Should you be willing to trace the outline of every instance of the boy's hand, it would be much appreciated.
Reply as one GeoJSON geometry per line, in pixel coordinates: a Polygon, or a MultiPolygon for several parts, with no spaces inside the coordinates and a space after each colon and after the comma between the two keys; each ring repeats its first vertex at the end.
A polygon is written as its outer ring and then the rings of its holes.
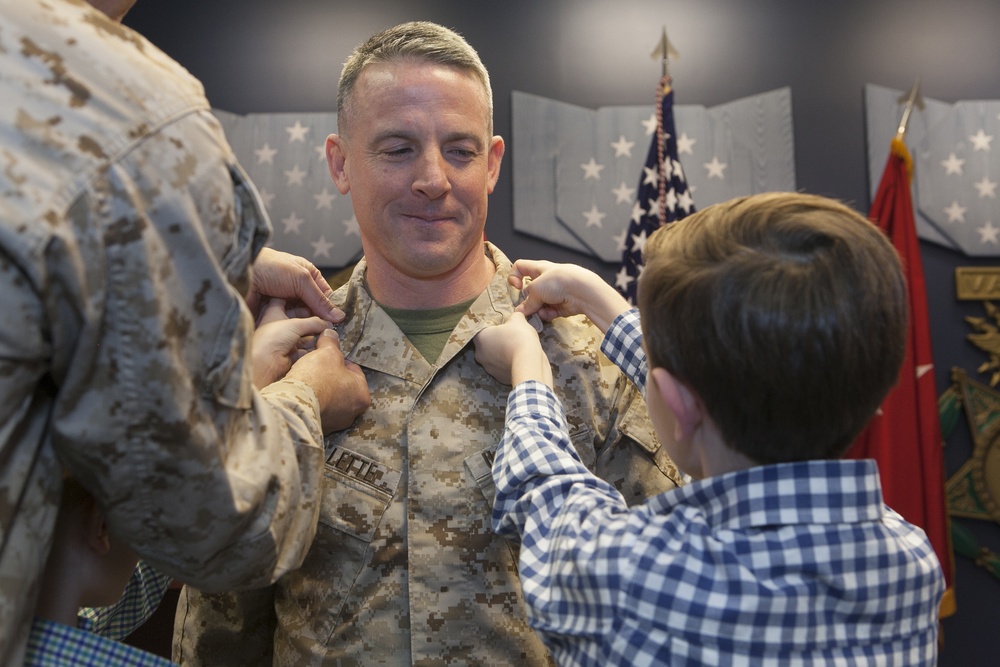
{"type": "Polygon", "coordinates": [[[479,333],[474,340],[476,350],[475,358],[492,377],[507,385],[516,385],[527,380],[538,380],[552,388],[553,381],[550,364],[540,344],[537,332],[526,320],[522,313],[516,312],[503,324],[487,328],[479,333]]]}
{"type": "Polygon", "coordinates": [[[527,316],[537,313],[544,320],[548,321],[556,318],[584,314],[604,333],[617,316],[631,308],[627,301],[610,285],[596,273],[574,264],[556,264],[548,261],[520,259],[514,263],[508,279],[511,285],[522,290],[524,299],[515,310],[527,316]]]}

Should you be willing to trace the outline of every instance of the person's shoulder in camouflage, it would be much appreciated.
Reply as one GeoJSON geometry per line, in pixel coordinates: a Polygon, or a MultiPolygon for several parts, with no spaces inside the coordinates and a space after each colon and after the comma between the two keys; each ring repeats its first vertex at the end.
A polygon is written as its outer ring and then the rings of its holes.
{"type": "MultiPolygon", "coordinates": [[[[219,589],[264,583],[302,560],[314,527],[322,448],[318,446],[331,404],[332,382],[305,369],[340,357],[332,338],[271,390],[255,392],[246,356],[254,321],[243,298],[256,280],[250,270],[271,229],[256,192],[240,169],[196,79],[142,37],[78,0],[0,0],[0,144],[0,289],[4,294],[7,315],[0,321],[0,549],[0,663],[18,664],[49,545],[64,464],[95,497],[113,527],[146,559],[173,575],[219,589]]],[[[100,0],[101,6],[129,8],[131,0],[100,0]]]]}

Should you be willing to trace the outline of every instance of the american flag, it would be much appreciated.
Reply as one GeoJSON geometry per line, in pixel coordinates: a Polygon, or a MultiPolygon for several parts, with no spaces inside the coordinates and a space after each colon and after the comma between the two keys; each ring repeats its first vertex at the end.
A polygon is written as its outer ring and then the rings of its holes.
{"type": "Polygon", "coordinates": [[[615,286],[632,305],[636,303],[637,280],[642,270],[644,245],[649,235],[661,226],[681,219],[696,209],[679,159],[673,112],[673,91],[668,77],[664,77],[660,82],[657,93],[657,128],[652,140],[639,182],[630,220],[624,240],[621,266],[615,278],[615,286]]]}

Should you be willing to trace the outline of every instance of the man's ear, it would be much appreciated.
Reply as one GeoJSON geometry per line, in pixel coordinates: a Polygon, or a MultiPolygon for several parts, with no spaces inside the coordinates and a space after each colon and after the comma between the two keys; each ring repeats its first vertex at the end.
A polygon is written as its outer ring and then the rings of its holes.
{"type": "Polygon", "coordinates": [[[491,138],[487,154],[488,162],[488,169],[487,190],[488,194],[492,194],[499,177],[501,164],[505,149],[505,144],[503,139],[498,135],[491,138]]]}
{"type": "Polygon", "coordinates": [[[700,402],[692,390],[662,367],[652,368],[653,388],[647,387],[647,390],[651,389],[658,392],[663,402],[674,416],[674,438],[680,442],[688,440],[702,421],[702,410],[700,402]]]}
{"type": "Polygon", "coordinates": [[[346,195],[350,190],[350,186],[348,177],[346,173],[346,147],[343,137],[337,134],[331,134],[326,138],[325,151],[329,171],[332,179],[338,190],[342,195],[346,195]]]}

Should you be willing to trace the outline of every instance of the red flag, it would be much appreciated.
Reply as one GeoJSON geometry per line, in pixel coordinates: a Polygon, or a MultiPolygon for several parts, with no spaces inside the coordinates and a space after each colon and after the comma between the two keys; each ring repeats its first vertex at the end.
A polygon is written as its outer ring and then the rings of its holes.
{"type": "Polygon", "coordinates": [[[897,386],[888,394],[879,411],[846,454],[851,458],[874,458],[878,464],[886,504],[926,532],[942,565],[947,589],[939,610],[942,618],[956,612],[953,583],[954,569],[945,494],[945,482],[942,443],[922,263],[911,198],[912,159],[903,141],[897,138],[892,141],[890,154],[869,216],[889,237],[901,258],[908,285],[910,314],[906,350],[897,386]]]}

